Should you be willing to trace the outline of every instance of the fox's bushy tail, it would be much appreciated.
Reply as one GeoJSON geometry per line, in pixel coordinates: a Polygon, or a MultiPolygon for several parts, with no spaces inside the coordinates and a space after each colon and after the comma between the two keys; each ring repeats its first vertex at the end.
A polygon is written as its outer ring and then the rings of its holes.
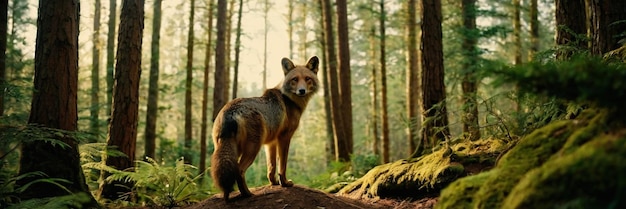
{"type": "Polygon", "coordinates": [[[214,182],[224,193],[225,200],[228,201],[230,192],[234,191],[234,185],[239,175],[237,145],[236,136],[238,123],[230,114],[225,114],[225,117],[223,118],[221,130],[217,135],[219,143],[215,145],[215,150],[211,159],[211,174],[214,182]]]}

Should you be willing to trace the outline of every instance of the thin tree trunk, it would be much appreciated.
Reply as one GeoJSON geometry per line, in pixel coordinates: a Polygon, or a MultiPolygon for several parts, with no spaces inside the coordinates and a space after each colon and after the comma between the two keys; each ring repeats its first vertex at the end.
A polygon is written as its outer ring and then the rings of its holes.
{"type": "Polygon", "coordinates": [[[293,58],[293,26],[294,18],[293,20],[294,6],[294,2],[296,1],[288,1],[288,10],[287,19],[288,23],[287,28],[289,43],[289,58],[293,58]]]}
{"type": "Polygon", "coordinates": [[[331,111],[333,131],[333,137],[335,149],[335,161],[345,160],[343,155],[345,155],[346,145],[343,143],[346,138],[343,131],[344,129],[344,125],[340,111],[341,110],[340,103],[339,89],[337,71],[337,58],[335,50],[335,46],[333,26],[333,22],[332,18],[333,14],[330,0],[322,0],[325,37],[326,45],[326,51],[328,67],[328,74],[327,79],[329,79],[329,83],[328,85],[330,96],[331,111]],[[344,151],[344,154],[339,153],[344,151]]]}
{"type": "Polygon", "coordinates": [[[107,92],[106,115],[109,117],[107,122],[110,122],[112,111],[112,107],[113,103],[112,103],[114,80],[114,72],[115,54],[116,20],[116,16],[117,8],[116,4],[117,0],[110,0],[109,13],[108,27],[107,36],[107,58],[106,65],[107,73],[106,71],[107,92]]]}
{"type": "Polygon", "coordinates": [[[232,99],[233,99],[237,98],[238,82],[239,61],[240,57],[241,40],[242,28],[241,29],[242,12],[243,0],[239,0],[238,16],[237,20],[237,24],[235,46],[235,54],[234,69],[233,84],[232,99]]]}
{"type": "Polygon", "coordinates": [[[144,148],[145,152],[145,156],[154,159],[156,156],[156,125],[158,113],[158,109],[159,87],[158,83],[159,77],[159,69],[160,65],[159,61],[160,55],[160,41],[161,19],[161,10],[162,0],[154,0],[152,32],[151,47],[150,72],[149,79],[148,100],[146,117],[145,140],[145,144],[144,148]]]}
{"type": "MultiPolygon", "coordinates": [[[[206,48],[206,54],[204,63],[205,67],[204,69],[203,86],[201,126],[200,151],[200,156],[199,169],[200,173],[204,173],[206,169],[207,145],[207,131],[208,125],[207,121],[208,107],[208,97],[209,81],[210,65],[212,46],[212,37],[214,9],[214,0],[209,0],[208,13],[207,41],[206,48]]],[[[201,179],[204,179],[204,175],[202,175],[201,179]]]]}
{"type": "Polygon", "coordinates": [[[338,72],[339,78],[340,98],[341,96],[340,105],[341,110],[340,112],[343,124],[343,129],[338,130],[344,132],[343,145],[344,150],[338,148],[339,157],[339,161],[350,162],[350,156],[353,152],[352,119],[351,94],[351,82],[350,55],[349,40],[347,14],[347,0],[337,0],[336,5],[337,10],[336,12],[338,20],[337,21],[338,49],[338,72]]]}
{"type": "Polygon", "coordinates": [[[193,71],[193,57],[194,41],[193,43],[194,35],[194,26],[195,4],[195,0],[191,0],[190,3],[189,26],[188,34],[187,47],[186,78],[185,89],[185,119],[184,126],[185,130],[184,147],[183,154],[185,164],[192,164],[191,148],[192,140],[192,93],[193,71]]]}
{"type": "Polygon", "coordinates": [[[406,79],[407,79],[405,92],[407,97],[406,104],[408,121],[409,121],[406,131],[407,137],[408,150],[409,155],[413,153],[417,147],[416,143],[419,125],[417,121],[419,120],[418,111],[418,94],[415,93],[418,88],[419,71],[418,64],[417,34],[416,30],[417,26],[416,13],[416,0],[409,0],[407,3],[407,16],[405,28],[405,38],[407,49],[407,62],[406,79]]]}
{"type": "Polygon", "coordinates": [[[422,45],[421,62],[421,97],[422,124],[423,128],[421,145],[411,157],[416,157],[420,155],[422,150],[427,150],[449,137],[449,132],[446,105],[445,101],[446,95],[444,80],[443,49],[441,19],[442,21],[441,6],[441,0],[422,0],[422,23],[421,27],[422,31],[421,41],[422,45]]]}
{"type": "Polygon", "coordinates": [[[372,142],[371,147],[374,155],[380,155],[379,143],[379,139],[378,120],[379,120],[378,113],[378,100],[377,71],[377,67],[375,57],[377,56],[376,51],[376,28],[374,24],[370,24],[370,33],[368,37],[369,47],[370,52],[369,53],[369,63],[371,70],[370,90],[371,94],[370,114],[367,133],[372,135],[372,142]]]}
{"type": "Polygon", "coordinates": [[[476,47],[477,41],[476,32],[476,0],[462,0],[461,4],[464,30],[461,34],[463,41],[462,47],[465,58],[463,63],[462,92],[462,106],[463,114],[461,118],[463,125],[463,134],[472,141],[480,139],[481,135],[480,134],[478,116],[477,91],[477,84],[475,76],[475,68],[477,65],[478,56],[476,47]]]}
{"type": "Polygon", "coordinates": [[[385,29],[386,15],[384,1],[379,1],[380,9],[380,16],[379,20],[380,24],[380,70],[381,79],[381,111],[382,133],[381,137],[382,145],[383,163],[387,163],[390,162],[389,149],[390,149],[389,128],[388,116],[387,93],[386,63],[386,33],[385,29]]]}
{"type": "MultiPolygon", "coordinates": [[[[40,0],[39,4],[35,56],[35,65],[34,88],[29,119],[28,123],[32,125],[69,131],[76,131],[78,114],[77,107],[78,75],[78,47],[79,3],[74,1],[54,1],[40,0]]],[[[23,176],[35,172],[42,172],[46,174],[46,178],[58,178],[67,179],[69,183],[62,182],[59,184],[68,190],[61,189],[58,185],[47,183],[32,184],[19,194],[19,198],[23,201],[36,198],[54,197],[68,195],[67,190],[73,194],[83,193],[91,197],[90,201],[80,206],[85,208],[98,207],[97,203],[90,194],[80,163],[78,148],[78,140],[65,134],[53,134],[54,138],[63,142],[68,145],[67,147],[55,146],[48,142],[40,140],[24,141],[21,147],[21,153],[19,175],[23,176]]],[[[29,176],[17,180],[16,184],[23,186],[41,177],[29,176]]]]}
{"type": "Polygon", "coordinates": [[[531,0],[530,3],[530,27],[531,41],[531,45],[528,58],[530,62],[531,61],[535,59],[535,56],[539,49],[539,31],[538,10],[538,0],[531,0]]]}
{"type": "Polygon", "coordinates": [[[214,86],[213,107],[213,111],[212,120],[214,120],[221,109],[226,103],[227,94],[225,94],[226,90],[222,89],[226,87],[225,79],[227,78],[225,66],[226,58],[226,48],[226,26],[227,22],[226,20],[227,16],[226,15],[227,9],[226,0],[218,0],[217,9],[217,38],[215,52],[215,63],[214,86]]]}
{"type": "Polygon", "coordinates": [[[267,45],[268,41],[269,25],[269,17],[268,19],[269,14],[269,10],[271,7],[269,1],[270,0],[265,0],[264,3],[264,11],[263,9],[264,15],[264,40],[263,69],[262,76],[263,78],[262,83],[263,81],[262,88],[263,89],[267,89],[267,61],[268,49],[267,45]]]}
{"type": "MultiPolygon", "coordinates": [[[[307,51],[308,46],[307,35],[309,31],[307,30],[301,30],[297,32],[298,34],[298,38],[300,42],[300,56],[303,60],[308,58],[307,51]]],[[[308,27],[307,26],[306,22],[309,8],[308,9],[307,1],[304,1],[300,2],[300,10],[299,12],[301,16],[299,19],[301,21],[300,24],[299,28],[305,29],[308,27]]]]}
{"type": "MultiPolygon", "coordinates": [[[[134,167],[136,139],[137,135],[138,107],[140,75],[141,67],[141,49],[143,29],[144,11],[144,2],[141,0],[124,0],[120,20],[119,42],[115,74],[115,80],[113,106],[112,114],[107,141],[107,146],[114,146],[127,156],[123,157],[117,157],[107,156],[106,160],[106,164],[120,170],[124,170],[134,167]]],[[[100,188],[100,197],[114,200],[120,198],[122,194],[128,193],[134,184],[127,182],[114,181],[110,182],[102,181],[100,188]]]]}
{"type": "Polygon", "coordinates": [[[522,50],[521,29],[521,14],[520,16],[521,11],[520,0],[513,0],[513,8],[512,6],[513,14],[513,36],[514,52],[513,57],[514,55],[514,64],[519,66],[522,62],[522,50]]]}
{"type": "Polygon", "coordinates": [[[93,42],[92,55],[92,73],[91,77],[92,83],[91,96],[90,119],[90,132],[96,136],[98,135],[99,131],[99,94],[100,88],[99,82],[100,60],[100,49],[101,45],[100,40],[100,15],[101,0],[95,0],[94,11],[94,19],[93,26],[94,30],[92,38],[93,42]]]}
{"type": "MultiPolygon", "coordinates": [[[[232,61],[231,57],[232,41],[232,18],[234,14],[234,3],[237,1],[231,0],[229,3],[226,22],[227,21],[226,29],[225,58],[225,72],[226,78],[225,76],[224,96],[226,101],[228,101],[229,95],[231,95],[230,89],[231,77],[231,65],[232,61]]],[[[233,91],[235,90],[234,88],[233,91]]]]}
{"type": "Polygon", "coordinates": [[[7,81],[6,76],[6,53],[7,45],[8,23],[8,0],[0,0],[0,117],[4,115],[5,109],[5,102],[4,96],[6,81],[7,81]]]}
{"type": "MultiPolygon", "coordinates": [[[[325,39],[326,34],[326,30],[321,30],[321,33],[318,34],[321,52],[321,59],[325,61],[321,63],[321,72],[323,89],[324,107],[326,122],[327,143],[326,144],[326,158],[328,163],[335,159],[336,152],[335,149],[333,133],[331,104],[330,103],[330,95],[328,73],[328,64],[327,47],[325,39]]],[[[321,17],[324,12],[323,11],[322,0],[318,0],[318,10],[321,17]]],[[[324,18],[319,18],[319,27],[324,29],[324,18]]]]}

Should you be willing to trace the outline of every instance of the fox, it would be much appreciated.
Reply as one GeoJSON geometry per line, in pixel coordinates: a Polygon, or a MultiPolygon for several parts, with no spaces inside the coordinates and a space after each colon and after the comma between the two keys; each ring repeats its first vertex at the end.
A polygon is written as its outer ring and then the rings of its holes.
{"type": "Polygon", "coordinates": [[[317,76],[319,61],[318,56],[312,56],[305,65],[295,65],[289,58],[282,58],[281,62],[284,78],[275,88],[266,89],[261,97],[240,98],[234,99],[226,104],[219,112],[215,119],[212,131],[213,141],[215,148],[211,158],[211,175],[215,184],[223,193],[224,200],[229,203],[229,195],[234,189],[234,184],[237,184],[241,198],[252,196],[245,179],[245,172],[255,159],[263,145],[265,149],[267,165],[267,177],[271,185],[280,185],[284,187],[291,187],[295,184],[286,177],[288,153],[291,139],[299,125],[300,119],[309,101],[317,91],[319,81],[317,76]],[[278,161],[278,180],[276,176],[276,167],[278,161]]]}

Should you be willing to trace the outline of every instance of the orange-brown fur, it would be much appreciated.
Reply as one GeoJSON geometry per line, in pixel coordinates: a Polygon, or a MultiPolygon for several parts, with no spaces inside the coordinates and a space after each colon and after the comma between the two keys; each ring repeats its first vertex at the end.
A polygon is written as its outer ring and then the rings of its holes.
{"type": "Polygon", "coordinates": [[[267,89],[261,97],[245,98],[238,98],[231,101],[224,106],[215,119],[213,129],[213,141],[215,148],[211,161],[211,174],[215,183],[224,193],[224,200],[229,201],[229,193],[233,191],[233,186],[236,182],[243,198],[252,195],[246,184],[245,173],[256,157],[262,145],[265,146],[267,161],[267,175],[269,182],[273,185],[280,185],[286,187],[293,186],[293,182],[285,178],[288,153],[290,141],[299,124],[300,118],[310,99],[317,90],[319,82],[316,75],[318,69],[319,61],[317,57],[311,57],[306,65],[295,66],[288,58],[283,58],[281,63],[285,76],[283,82],[273,89],[267,89]],[[276,164],[278,160],[278,179],[276,179],[276,164]]]}

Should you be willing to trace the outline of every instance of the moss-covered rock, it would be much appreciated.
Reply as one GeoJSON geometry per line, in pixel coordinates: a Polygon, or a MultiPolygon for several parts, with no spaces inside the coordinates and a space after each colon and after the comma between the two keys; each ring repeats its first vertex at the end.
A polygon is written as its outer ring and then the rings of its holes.
{"type": "Polygon", "coordinates": [[[626,132],[616,133],[604,134],[594,137],[593,141],[585,144],[571,153],[557,157],[543,164],[540,168],[528,172],[512,190],[510,195],[503,202],[503,208],[626,208],[626,132]]]}
{"type": "Polygon", "coordinates": [[[445,146],[438,150],[430,154],[409,160],[402,160],[378,166],[372,169],[365,175],[341,189],[337,194],[358,198],[399,197],[415,197],[423,195],[428,195],[437,194],[439,190],[460,177],[467,175],[466,165],[475,164],[489,164],[486,166],[491,167],[496,158],[506,145],[498,140],[490,140],[481,140],[474,142],[459,143],[449,147],[445,146]]]}
{"type": "Polygon", "coordinates": [[[576,120],[557,121],[537,130],[520,140],[518,144],[503,156],[494,168],[487,172],[457,180],[441,192],[437,208],[589,208],[590,206],[604,208],[622,208],[626,202],[626,131],[623,127],[622,119],[617,119],[606,110],[590,110],[584,111],[576,120]]]}

